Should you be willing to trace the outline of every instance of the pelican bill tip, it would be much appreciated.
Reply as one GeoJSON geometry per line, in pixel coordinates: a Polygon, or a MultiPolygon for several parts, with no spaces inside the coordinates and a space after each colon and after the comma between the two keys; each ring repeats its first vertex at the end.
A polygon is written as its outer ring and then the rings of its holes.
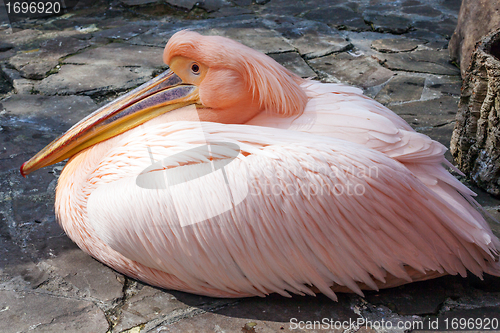
{"type": "Polygon", "coordinates": [[[26,178],[26,174],[27,175],[24,171],[24,168],[27,163],[28,162],[24,162],[20,168],[20,172],[23,177],[26,178]]]}

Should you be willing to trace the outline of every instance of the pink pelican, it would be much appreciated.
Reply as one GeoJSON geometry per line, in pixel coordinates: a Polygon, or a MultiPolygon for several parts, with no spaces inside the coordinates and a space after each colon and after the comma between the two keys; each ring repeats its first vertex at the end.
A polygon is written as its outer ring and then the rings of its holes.
{"type": "Polygon", "coordinates": [[[384,106],[363,95],[359,89],[337,84],[326,84],[299,78],[267,56],[229,39],[181,30],[166,45],[163,60],[171,69],[89,115],[21,166],[21,174],[26,175],[35,170],[69,158],[57,185],[55,208],[57,219],[68,235],[82,250],[119,272],[156,286],[216,297],[264,296],[271,293],[309,295],[319,291],[336,300],[335,292],[355,292],[361,295],[363,289],[376,290],[449,274],[466,276],[467,270],[480,277],[484,273],[500,275],[499,253],[500,243],[478,210],[472,192],[446,170],[453,166],[444,158],[445,146],[415,131],[406,122],[384,106]],[[196,166],[220,164],[211,172],[199,171],[196,166]]]}

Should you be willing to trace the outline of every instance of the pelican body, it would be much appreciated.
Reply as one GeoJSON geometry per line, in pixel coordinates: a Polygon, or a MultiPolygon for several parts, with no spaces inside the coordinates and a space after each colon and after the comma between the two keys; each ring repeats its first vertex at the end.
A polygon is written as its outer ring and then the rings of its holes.
{"type": "Polygon", "coordinates": [[[266,296],[270,293],[312,295],[318,291],[336,300],[335,292],[355,292],[362,295],[362,290],[385,288],[449,274],[466,276],[467,270],[480,277],[485,273],[500,275],[498,253],[500,243],[480,213],[472,192],[449,173],[445,167],[454,167],[443,157],[446,147],[413,129],[392,111],[362,94],[359,89],[337,84],[326,84],[299,78],[265,55],[226,38],[182,31],[175,34],[166,45],[164,58],[169,70],[88,116],[24,164],[20,172],[25,175],[37,169],[69,158],[58,182],[55,207],[57,219],[69,237],[84,251],[117,271],[156,286],[216,297],[266,296]]]}

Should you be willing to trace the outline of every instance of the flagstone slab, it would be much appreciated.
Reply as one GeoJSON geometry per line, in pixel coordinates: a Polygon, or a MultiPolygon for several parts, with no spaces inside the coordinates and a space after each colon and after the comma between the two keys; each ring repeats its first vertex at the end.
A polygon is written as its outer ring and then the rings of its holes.
{"type": "Polygon", "coordinates": [[[371,25],[373,30],[378,32],[385,33],[401,34],[405,33],[409,31],[412,25],[410,20],[404,17],[393,15],[368,14],[364,16],[364,21],[371,25]]]}
{"type": "Polygon", "coordinates": [[[348,8],[340,6],[333,6],[331,7],[314,9],[306,13],[304,17],[310,20],[318,21],[332,26],[338,28],[344,28],[349,30],[358,31],[366,31],[371,30],[369,25],[366,24],[364,19],[363,19],[362,15],[348,8]]]}
{"type": "Polygon", "coordinates": [[[388,38],[386,39],[379,39],[375,40],[371,43],[371,47],[376,50],[380,52],[387,53],[391,53],[406,52],[415,50],[418,46],[424,44],[424,42],[420,40],[411,39],[405,38],[388,38]]]}
{"type": "Polygon", "coordinates": [[[102,30],[94,32],[92,35],[95,38],[108,38],[114,40],[127,40],[131,38],[135,37],[149,30],[150,26],[146,25],[147,24],[135,23],[136,22],[130,23],[124,22],[124,24],[120,26],[112,28],[102,30]]]}
{"type": "Polygon", "coordinates": [[[346,51],[353,45],[343,37],[337,30],[332,28],[325,24],[307,20],[297,22],[297,20],[289,17],[272,20],[270,16],[265,22],[269,27],[277,31],[291,43],[305,59],[315,58],[338,52],[346,51]]]}
{"type": "Polygon", "coordinates": [[[158,289],[148,286],[142,286],[142,289],[136,294],[132,296],[120,310],[120,314],[117,320],[117,324],[114,329],[119,332],[159,318],[161,318],[175,311],[186,310],[190,306],[180,301],[173,295],[158,289]]]}
{"type": "Polygon", "coordinates": [[[262,27],[257,26],[255,27],[249,26],[251,27],[238,27],[214,28],[207,30],[200,30],[199,32],[205,35],[215,35],[227,37],[236,40],[245,45],[264,53],[278,53],[294,51],[294,47],[289,43],[275,31],[262,27]]]}
{"type": "Polygon", "coordinates": [[[59,64],[59,60],[64,57],[74,53],[90,45],[89,41],[82,40],[72,37],[64,37],[42,42],[39,48],[27,51],[21,51],[9,60],[9,63],[20,72],[23,77],[30,79],[41,79],[46,77],[47,73],[59,64]]]}
{"type": "Polygon", "coordinates": [[[419,4],[421,5],[409,6],[405,7],[402,11],[403,13],[419,15],[419,16],[430,17],[437,17],[443,14],[442,12],[428,5],[419,4]]]}
{"type": "Polygon", "coordinates": [[[2,332],[9,333],[25,332],[29,331],[42,332],[68,332],[81,333],[93,332],[97,333],[102,332],[107,332],[108,326],[106,318],[103,312],[96,307],[92,302],[58,297],[37,293],[0,290],[0,322],[2,322],[2,332]]]}
{"type": "Polygon", "coordinates": [[[110,67],[106,65],[63,65],[58,73],[50,76],[41,81],[34,89],[45,95],[67,95],[76,94],[99,95],[105,94],[110,92],[123,91],[137,86],[151,79],[155,69],[143,67],[133,67],[129,68],[123,67],[110,67]]]}
{"type": "Polygon", "coordinates": [[[86,50],[76,55],[68,57],[64,61],[64,63],[71,64],[101,66],[108,66],[111,68],[119,66],[132,67],[145,67],[152,68],[156,67],[161,68],[166,66],[162,61],[164,48],[133,45],[122,43],[112,43],[101,47],[86,50]]]}
{"type": "Polygon", "coordinates": [[[55,96],[27,95],[15,94],[0,102],[7,115],[14,116],[22,118],[24,122],[29,122],[36,124],[40,127],[45,126],[52,130],[63,131],[69,128],[98,107],[95,103],[89,96],[55,96]]]}
{"type": "Polygon", "coordinates": [[[382,89],[376,96],[376,100],[383,104],[387,104],[392,103],[413,101],[421,99],[423,91],[425,84],[425,77],[416,77],[400,75],[397,75],[390,80],[382,89]]]}
{"type": "Polygon", "coordinates": [[[277,32],[269,28],[253,15],[240,15],[238,16],[196,21],[191,24],[181,23],[165,24],[129,40],[128,43],[139,45],[165,47],[168,40],[175,32],[186,29],[198,32],[204,35],[218,35],[234,39],[243,44],[265,53],[277,53],[295,51],[295,48],[284,38],[277,32]]]}
{"type": "MultiPolygon", "coordinates": [[[[71,249],[59,254],[53,258],[48,259],[44,261],[44,265],[48,265],[53,273],[59,275],[65,283],[72,284],[77,290],[75,292],[79,297],[97,299],[103,302],[109,302],[114,301],[122,297],[123,284],[119,280],[120,275],[108,267],[97,261],[82,251],[74,244],[71,249]]],[[[58,294],[56,290],[52,290],[52,293],[58,294]]]]}
{"type": "Polygon", "coordinates": [[[435,99],[424,101],[413,102],[396,105],[391,106],[391,109],[397,114],[407,121],[411,126],[417,129],[422,129],[440,126],[443,126],[455,121],[456,114],[458,109],[458,98],[450,96],[443,96],[443,97],[435,99]]]}
{"type": "Polygon", "coordinates": [[[333,82],[337,81],[354,85],[359,87],[366,88],[376,86],[385,83],[393,76],[393,72],[379,65],[375,59],[365,55],[357,56],[346,53],[342,53],[309,60],[310,65],[315,69],[325,75],[327,80],[333,82]]]}
{"type": "Polygon", "coordinates": [[[272,58],[289,70],[303,78],[313,78],[317,76],[315,72],[309,66],[301,57],[298,53],[294,52],[284,53],[274,54],[270,55],[272,58]]]}
{"type": "Polygon", "coordinates": [[[459,75],[459,69],[450,63],[447,50],[442,50],[438,51],[425,49],[427,50],[418,50],[413,52],[392,54],[379,54],[375,56],[384,67],[393,70],[399,70],[411,72],[416,72],[443,75],[459,75]]]}

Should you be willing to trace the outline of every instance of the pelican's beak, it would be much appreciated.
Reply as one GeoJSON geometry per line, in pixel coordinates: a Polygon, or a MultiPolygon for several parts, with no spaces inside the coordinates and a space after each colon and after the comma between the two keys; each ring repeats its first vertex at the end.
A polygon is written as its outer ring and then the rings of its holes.
{"type": "Polygon", "coordinates": [[[120,134],[164,113],[192,104],[199,104],[198,88],[194,85],[184,84],[180,78],[171,70],[167,71],[123,96],[104,106],[83,119],[61,136],[55,140],[22,165],[20,169],[22,175],[24,176],[40,168],[65,160],[88,147],[120,134]]]}

